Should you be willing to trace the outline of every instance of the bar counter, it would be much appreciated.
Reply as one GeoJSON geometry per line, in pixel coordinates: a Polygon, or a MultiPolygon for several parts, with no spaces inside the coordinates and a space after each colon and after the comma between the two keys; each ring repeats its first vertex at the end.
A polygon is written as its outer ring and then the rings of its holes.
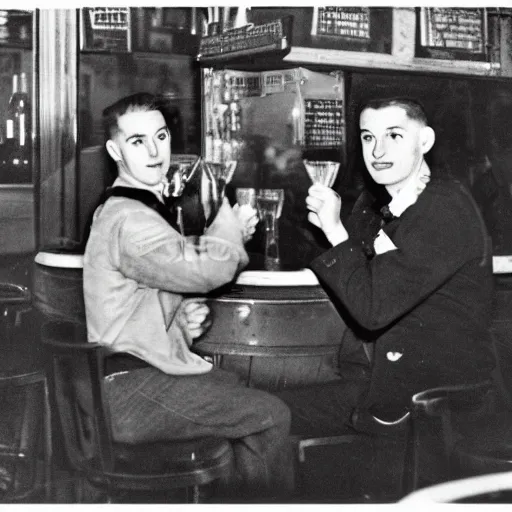
{"type": "Polygon", "coordinates": [[[243,376],[249,386],[274,391],[307,384],[335,380],[339,378],[335,367],[342,337],[346,327],[344,322],[312,272],[306,269],[298,271],[243,271],[234,284],[209,297],[208,301],[213,318],[212,328],[193,344],[195,350],[221,368],[233,371],[243,376]]]}
{"type": "MultiPolygon", "coordinates": [[[[194,343],[193,349],[219,366],[237,373],[246,379],[248,385],[272,391],[315,382],[324,382],[337,379],[336,362],[341,340],[345,329],[345,324],[312,272],[305,269],[297,271],[246,271],[241,273],[236,281],[209,295],[208,300],[213,319],[211,329],[194,343]]],[[[82,287],[82,272],[83,258],[81,254],[51,253],[38,253],[35,260],[34,275],[34,301],[37,309],[48,317],[80,323],[86,323],[82,287]]]]}

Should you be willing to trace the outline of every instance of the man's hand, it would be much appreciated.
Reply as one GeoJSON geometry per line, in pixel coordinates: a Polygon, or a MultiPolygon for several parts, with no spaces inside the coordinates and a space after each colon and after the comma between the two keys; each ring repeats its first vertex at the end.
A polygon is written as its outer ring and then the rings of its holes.
{"type": "Polygon", "coordinates": [[[336,192],[329,187],[321,184],[314,184],[309,188],[306,200],[306,205],[309,211],[308,219],[311,223],[320,228],[332,245],[336,245],[348,239],[348,235],[340,219],[341,203],[341,198],[336,192]]]}
{"type": "Polygon", "coordinates": [[[259,221],[258,217],[257,210],[248,204],[243,205],[235,204],[233,207],[233,211],[239,222],[242,230],[242,234],[244,243],[248,242],[252,237],[255,231],[257,225],[259,221]]]}
{"type": "Polygon", "coordinates": [[[211,325],[212,321],[211,320],[209,307],[199,299],[193,299],[185,303],[181,310],[184,325],[192,339],[195,339],[199,337],[207,331],[211,325]]]}

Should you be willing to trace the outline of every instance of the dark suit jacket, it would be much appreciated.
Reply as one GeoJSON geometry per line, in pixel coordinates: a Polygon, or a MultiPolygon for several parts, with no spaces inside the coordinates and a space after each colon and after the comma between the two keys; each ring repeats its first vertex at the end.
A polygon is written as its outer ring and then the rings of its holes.
{"type": "MultiPolygon", "coordinates": [[[[493,288],[491,247],[484,223],[473,199],[459,182],[433,179],[414,204],[404,211],[400,217],[385,221],[382,216],[379,202],[366,192],[357,203],[347,225],[350,239],[330,249],[312,262],[311,267],[340,308],[350,327],[343,345],[352,346],[364,340],[374,343],[370,389],[361,406],[369,408],[375,412],[397,414],[407,406],[413,393],[439,385],[472,382],[488,377],[494,365],[488,329],[490,323],[493,288]],[[381,227],[397,248],[377,255],[372,252],[373,240],[381,227]]],[[[343,356],[352,350],[341,350],[340,372],[350,372],[353,362],[343,356]]]]}

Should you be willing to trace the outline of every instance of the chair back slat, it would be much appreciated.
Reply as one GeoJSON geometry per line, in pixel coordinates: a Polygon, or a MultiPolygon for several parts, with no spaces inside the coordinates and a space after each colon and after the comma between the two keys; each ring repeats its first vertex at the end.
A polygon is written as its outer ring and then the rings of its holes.
{"type": "Polygon", "coordinates": [[[61,322],[51,322],[44,325],[42,331],[43,342],[52,350],[53,370],[53,381],[56,403],[67,453],[71,464],[77,469],[88,467],[96,467],[99,471],[106,472],[112,471],[114,466],[110,419],[104,394],[103,377],[103,368],[106,351],[102,346],[88,343],[85,328],[61,322]]]}
{"type": "Polygon", "coordinates": [[[490,379],[482,382],[468,385],[448,386],[434,388],[415,394],[412,398],[412,443],[409,491],[450,479],[450,464],[456,437],[456,422],[462,422],[483,416],[494,409],[495,399],[497,390],[495,385],[490,379]]]}

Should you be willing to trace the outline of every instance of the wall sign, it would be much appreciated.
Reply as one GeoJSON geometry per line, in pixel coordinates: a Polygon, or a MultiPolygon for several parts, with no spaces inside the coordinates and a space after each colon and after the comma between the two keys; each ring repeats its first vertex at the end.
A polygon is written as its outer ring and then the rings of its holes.
{"type": "Polygon", "coordinates": [[[125,52],[131,51],[131,32],[130,9],[117,7],[103,7],[99,8],[81,8],[81,50],[86,50],[116,52],[116,51],[125,52]]]}
{"type": "Polygon", "coordinates": [[[319,7],[314,9],[312,28],[311,35],[315,35],[336,36],[340,37],[370,39],[370,8],[366,7],[319,7]]]}
{"type": "Polygon", "coordinates": [[[417,56],[436,58],[453,59],[486,60],[487,28],[487,14],[484,8],[423,8],[419,8],[418,24],[419,30],[417,56]]]}
{"type": "Polygon", "coordinates": [[[376,7],[347,7],[329,6],[327,7],[313,7],[311,20],[310,41],[305,45],[321,48],[360,52],[385,53],[392,54],[392,37],[393,9],[376,7]]]}
{"type": "Polygon", "coordinates": [[[476,53],[480,53],[484,51],[485,40],[483,31],[484,27],[483,13],[483,9],[443,8],[422,8],[422,22],[421,42],[423,46],[459,49],[476,53]]]}
{"type": "Polygon", "coordinates": [[[306,148],[333,148],[342,146],[344,139],[344,128],[343,101],[339,99],[316,99],[308,98],[304,100],[304,144],[306,148]]]}

